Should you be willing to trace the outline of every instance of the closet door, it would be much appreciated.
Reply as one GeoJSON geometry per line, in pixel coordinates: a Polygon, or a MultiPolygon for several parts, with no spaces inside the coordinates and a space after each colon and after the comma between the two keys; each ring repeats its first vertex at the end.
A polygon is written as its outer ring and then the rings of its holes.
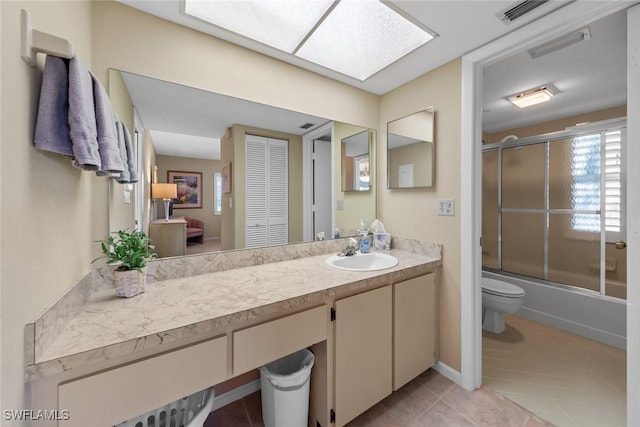
{"type": "Polygon", "coordinates": [[[246,151],[246,247],[258,247],[268,245],[267,226],[267,204],[268,200],[267,185],[267,162],[266,164],[267,151],[266,138],[251,135],[247,135],[245,143],[246,151]]]}
{"type": "Polygon", "coordinates": [[[268,217],[267,221],[268,225],[268,245],[274,245],[284,244],[288,243],[288,142],[283,140],[268,139],[268,217]]]}
{"type": "Polygon", "coordinates": [[[251,135],[247,135],[245,140],[246,154],[246,247],[257,247],[288,243],[288,141],[281,140],[251,135]]]}

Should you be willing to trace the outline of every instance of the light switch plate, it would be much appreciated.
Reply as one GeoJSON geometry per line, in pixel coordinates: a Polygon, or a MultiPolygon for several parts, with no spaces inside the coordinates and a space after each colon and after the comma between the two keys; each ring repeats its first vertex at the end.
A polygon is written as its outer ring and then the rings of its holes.
{"type": "Polygon", "coordinates": [[[438,199],[438,215],[441,216],[455,216],[455,199],[438,199]]]}

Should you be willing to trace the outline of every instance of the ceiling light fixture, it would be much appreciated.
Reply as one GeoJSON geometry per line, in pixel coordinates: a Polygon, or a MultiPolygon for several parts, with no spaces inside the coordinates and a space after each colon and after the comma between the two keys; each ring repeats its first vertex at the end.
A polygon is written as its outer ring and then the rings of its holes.
{"type": "Polygon", "coordinates": [[[401,12],[396,10],[388,3],[376,0],[316,0],[312,1],[282,0],[263,1],[259,0],[225,1],[185,0],[185,14],[192,16],[251,39],[324,67],[363,81],[433,39],[437,35],[418,23],[412,21],[401,12]]]}
{"type": "Polygon", "coordinates": [[[534,59],[562,49],[584,40],[588,40],[591,38],[589,26],[580,30],[570,33],[555,39],[533,48],[527,50],[532,59],[534,59]]]}
{"type": "Polygon", "coordinates": [[[533,89],[507,97],[509,101],[520,108],[524,108],[539,104],[548,101],[558,92],[553,85],[549,84],[544,86],[533,89]]]}

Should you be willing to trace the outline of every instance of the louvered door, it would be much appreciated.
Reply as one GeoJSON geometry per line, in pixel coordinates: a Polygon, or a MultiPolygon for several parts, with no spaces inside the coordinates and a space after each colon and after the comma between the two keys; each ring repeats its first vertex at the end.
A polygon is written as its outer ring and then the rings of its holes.
{"type": "Polygon", "coordinates": [[[251,135],[247,135],[245,143],[246,149],[246,247],[257,247],[288,243],[288,145],[287,141],[251,135]]]}

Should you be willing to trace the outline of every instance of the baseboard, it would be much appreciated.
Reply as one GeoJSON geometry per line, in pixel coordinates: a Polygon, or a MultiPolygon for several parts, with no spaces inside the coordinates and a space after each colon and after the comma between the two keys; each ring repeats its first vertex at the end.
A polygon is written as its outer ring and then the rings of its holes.
{"type": "Polygon", "coordinates": [[[609,345],[626,350],[626,337],[621,336],[616,334],[593,327],[579,323],[526,307],[522,307],[518,312],[517,315],[525,318],[531,320],[550,326],[581,336],[609,345]]]}
{"type": "Polygon", "coordinates": [[[261,389],[260,378],[252,381],[227,392],[215,397],[213,406],[212,411],[223,407],[231,403],[255,392],[261,389]]]}
{"type": "Polygon", "coordinates": [[[457,384],[460,385],[462,384],[460,372],[455,370],[444,363],[440,361],[437,361],[433,368],[436,371],[457,384]]]}

